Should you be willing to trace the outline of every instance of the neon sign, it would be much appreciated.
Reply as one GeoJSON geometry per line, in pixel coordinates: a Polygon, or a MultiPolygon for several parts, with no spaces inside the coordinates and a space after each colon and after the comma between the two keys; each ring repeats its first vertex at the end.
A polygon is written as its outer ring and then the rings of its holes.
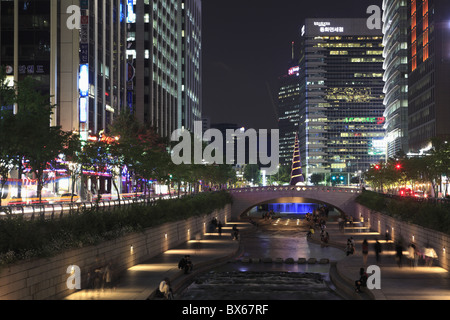
{"type": "Polygon", "coordinates": [[[128,0],[127,7],[127,23],[135,23],[136,21],[136,16],[134,12],[133,4],[133,0],[128,0]]]}
{"type": "Polygon", "coordinates": [[[79,117],[80,117],[79,121],[83,123],[87,122],[88,106],[88,98],[86,97],[82,97],[79,99],[80,107],[80,112],[79,117]]]}
{"type": "Polygon", "coordinates": [[[294,66],[296,67],[293,67],[288,70],[288,74],[291,75],[300,73],[299,72],[299,66],[294,66]]]}
{"type": "Polygon", "coordinates": [[[314,26],[318,26],[320,28],[320,32],[325,33],[332,33],[337,32],[341,33],[344,32],[344,27],[331,27],[331,23],[329,22],[314,22],[314,26]]]}
{"type": "Polygon", "coordinates": [[[87,64],[83,64],[81,65],[80,66],[79,85],[80,95],[81,97],[85,97],[88,96],[89,88],[89,71],[88,66],[87,64]]]}
{"type": "Polygon", "coordinates": [[[359,117],[353,118],[355,117],[344,118],[344,122],[366,122],[379,124],[383,124],[385,121],[385,117],[359,117]]]}

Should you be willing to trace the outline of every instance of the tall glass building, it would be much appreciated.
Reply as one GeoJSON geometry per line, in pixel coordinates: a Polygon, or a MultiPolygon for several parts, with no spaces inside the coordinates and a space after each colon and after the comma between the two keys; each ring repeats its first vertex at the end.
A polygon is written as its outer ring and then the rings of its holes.
{"type": "Polygon", "coordinates": [[[367,28],[366,19],[306,19],[301,31],[302,49],[300,60],[300,77],[304,88],[300,92],[300,105],[299,138],[301,161],[306,179],[315,173],[323,175],[325,179],[331,183],[349,183],[351,177],[369,168],[371,164],[385,158],[385,146],[383,78],[383,50],[381,30],[367,28]]]}
{"type": "Polygon", "coordinates": [[[134,17],[128,17],[127,52],[128,63],[135,74],[130,80],[128,85],[131,92],[128,93],[128,101],[129,107],[135,114],[139,121],[155,128],[161,136],[168,137],[177,126],[177,114],[179,100],[178,89],[181,79],[180,67],[181,57],[179,48],[181,24],[179,0],[165,0],[157,1],[149,0],[139,1],[127,0],[129,9],[134,11],[134,17]]]}
{"type": "Polygon", "coordinates": [[[408,27],[409,51],[408,106],[409,151],[415,153],[430,147],[432,138],[439,137],[446,139],[450,139],[450,110],[449,106],[450,98],[450,17],[450,0],[408,0],[408,27]]]}
{"type": "Polygon", "coordinates": [[[0,65],[5,67],[11,80],[18,81],[29,75],[41,83],[40,90],[52,96],[52,104],[56,105],[51,124],[61,126],[64,131],[78,131],[83,139],[87,139],[89,135],[95,135],[106,128],[113,118],[126,105],[125,56],[126,13],[125,0],[96,0],[74,1],[38,0],[32,1],[12,0],[8,1],[0,0],[0,49],[0,65]],[[78,12],[73,8],[79,8],[78,12]]]}
{"type": "Polygon", "coordinates": [[[192,132],[194,131],[194,121],[202,121],[202,7],[201,0],[181,0],[181,60],[181,87],[179,91],[181,95],[178,117],[178,128],[184,128],[192,132]]]}
{"type": "Polygon", "coordinates": [[[299,66],[291,63],[290,67],[285,74],[279,78],[278,105],[278,117],[279,139],[279,161],[280,165],[291,165],[296,135],[298,131],[299,115],[300,89],[299,66]]]}
{"type": "Polygon", "coordinates": [[[385,59],[383,66],[385,72],[383,78],[385,82],[384,90],[385,96],[384,102],[385,108],[384,117],[386,118],[385,127],[386,131],[387,155],[388,158],[394,157],[398,152],[402,151],[406,154],[409,150],[408,143],[408,10],[407,1],[403,0],[383,0],[383,43],[384,47],[383,56],[385,59]]]}
{"type": "Polygon", "coordinates": [[[193,131],[194,121],[201,121],[201,0],[128,0],[128,9],[133,11],[134,15],[128,18],[127,51],[128,64],[133,73],[129,79],[128,86],[129,90],[127,100],[130,109],[142,123],[154,127],[161,136],[168,138],[175,129],[182,128],[193,131]]]}

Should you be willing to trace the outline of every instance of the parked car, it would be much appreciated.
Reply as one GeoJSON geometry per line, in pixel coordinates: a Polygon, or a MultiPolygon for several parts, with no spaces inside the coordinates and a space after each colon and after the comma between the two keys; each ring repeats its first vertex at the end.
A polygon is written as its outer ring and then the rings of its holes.
{"type": "Polygon", "coordinates": [[[401,196],[411,196],[415,193],[409,188],[402,188],[400,189],[398,194],[401,196]]]}
{"type": "Polygon", "coordinates": [[[424,191],[420,190],[416,190],[415,192],[414,190],[414,196],[420,198],[427,198],[428,196],[424,191]]]}
{"type": "Polygon", "coordinates": [[[73,196],[73,200],[72,197],[72,193],[63,193],[60,198],[55,202],[59,203],[72,202],[70,201],[77,202],[80,200],[80,199],[78,195],[74,193],[73,196]]]}

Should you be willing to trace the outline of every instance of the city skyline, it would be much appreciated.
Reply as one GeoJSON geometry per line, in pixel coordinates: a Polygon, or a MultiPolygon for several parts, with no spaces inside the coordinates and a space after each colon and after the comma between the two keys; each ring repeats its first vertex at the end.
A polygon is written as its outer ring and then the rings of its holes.
{"type": "Polygon", "coordinates": [[[312,4],[301,1],[252,1],[231,1],[223,2],[203,1],[203,116],[211,117],[211,123],[228,122],[235,123],[248,128],[274,129],[278,127],[276,116],[278,83],[278,78],[287,72],[287,66],[291,59],[291,44],[295,42],[295,50],[298,56],[301,26],[304,19],[317,17],[326,18],[367,18],[371,15],[366,13],[368,7],[375,4],[381,8],[382,0],[338,1],[322,0],[312,4]]]}

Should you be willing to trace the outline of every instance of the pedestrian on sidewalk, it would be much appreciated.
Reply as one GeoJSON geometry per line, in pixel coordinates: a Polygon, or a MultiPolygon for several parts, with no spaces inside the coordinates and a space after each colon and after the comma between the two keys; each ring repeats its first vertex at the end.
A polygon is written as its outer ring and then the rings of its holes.
{"type": "Polygon", "coordinates": [[[344,221],[342,217],[340,216],[338,219],[338,223],[339,229],[340,231],[344,230],[344,221]]]}
{"type": "Polygon", "coordinates": [[[238,240],[239,238],[239,230],[237,229],[237,225],[234,225],[232,229],[232,234],[233,240],[238,240]]]}
{"type": "Polygon", "coordinates": [[[222,230],[222,224],[219,220],[218,225],[218,230],[219,236],[221,236],[222,230]]]}
{"type": "Polygon", "coordinates": [[[402,267],[403,249],[403,247],[400,241],[396,243],[396,260],[399,267],[400,268],[402,267]]]}
{"type": "Polygon", "coordinates": [[[369,250],[369,247],[367,239],[365,238],[363,241],[362,245],[362,249],[363,261],[364,267],[367,267],[367,262],[369,250]]]}
{"type": "Polygon", "coordinates": [[[112,266],[111,262],[109,262],[105,269],[104,276],[105,288],[108,289],[112,289],[112,266]]]}
{"type": "Polygon", "coordinates": [[[378,240],[377,238],[376,241],[376,242],[374,246],[375,247],[374,249],[375,251],[377,264],[378,263],[380,262],[380,255],[382,251],[381,244],[378,240]]]}
{"type": "Polygon", "coordinates": [[[412,242],[408,247],[408,258],[410,265],[411,268],[414,268],[415,264],[415,257],[417,253],[416,246],[412,242]]]}

